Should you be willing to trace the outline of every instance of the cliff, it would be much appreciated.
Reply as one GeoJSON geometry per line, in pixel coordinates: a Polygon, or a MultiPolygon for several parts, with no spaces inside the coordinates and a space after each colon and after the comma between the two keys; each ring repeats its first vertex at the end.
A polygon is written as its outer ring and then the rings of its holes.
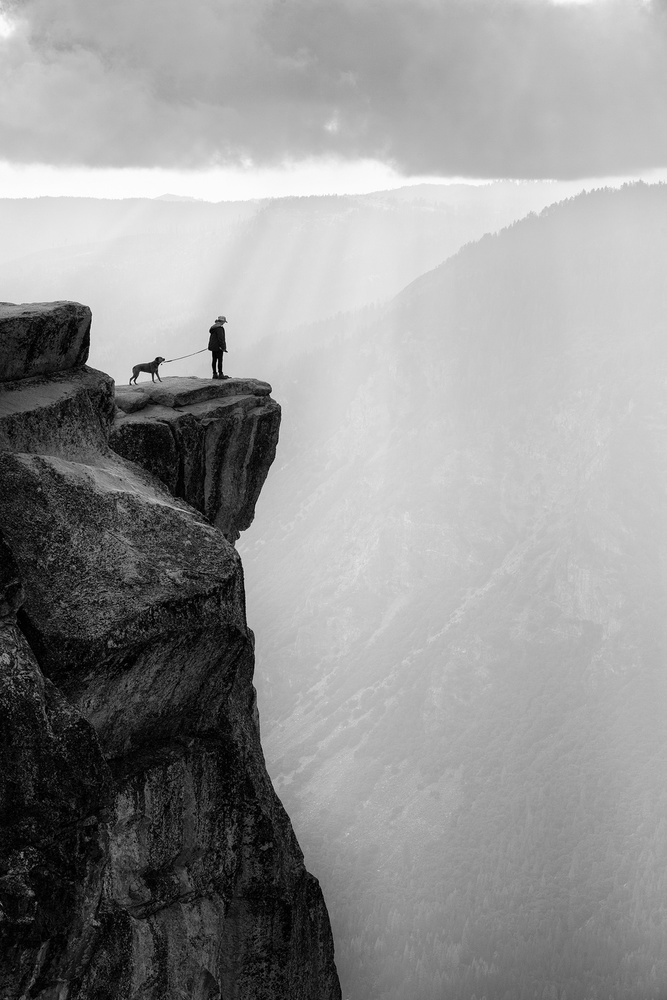
{"type": "Polygon", "coordinates": [[[294,833],[264,768],[253,684],[253,636],[246,623],[242,565],[231,542],[252,520],[254,505],[275,452],[280,412],[266,383],[237,380],[210,384],[194,379],[173,379],[116,392],[110,377],[86,367],[91,312],[74,302],[0,308],[0,709],[4,722],[0,736],[0,995],[8,1000],[31,996],[45,1000],[146,1000],[340,997],[329,922],[318,883],[306,870],[294,833]]]}
{"type": "Polygon", "coordinates": [[[110,439],[111,446],[118,454],[141,465],[160,479],[174,495],[182,498],[200,511],[233,542],[253,521],[255,504],[275,453],[280,420],[280,408],[270,397],[271,387],[266,383],[250,379],[232,379],[224,381],[206,381],[196,378],[171,378],[122,388],[116,392],[117,413],[110,439]]]}

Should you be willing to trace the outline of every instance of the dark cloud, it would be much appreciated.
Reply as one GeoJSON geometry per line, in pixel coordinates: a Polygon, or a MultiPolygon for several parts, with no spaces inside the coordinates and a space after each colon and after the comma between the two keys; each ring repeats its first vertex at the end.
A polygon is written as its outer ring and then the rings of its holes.
{"type": "Polygon", "coordinates": [[[113,0],[24,0],[9,7],[3,6],[17,28],[0,42],[0,155],[18,161],[115,166],[193,166],[245,162],[265,164],[322,154],[380,158],[407,173],[480,176],[575,176],[630,172],[667,165],[667,24],[662,5],[616,0],[558,6],[546,0],[113,0]]]}

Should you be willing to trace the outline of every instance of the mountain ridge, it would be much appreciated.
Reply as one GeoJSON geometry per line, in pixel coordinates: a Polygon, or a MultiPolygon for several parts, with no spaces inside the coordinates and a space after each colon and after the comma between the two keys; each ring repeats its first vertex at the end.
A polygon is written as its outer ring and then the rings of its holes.
{"type": "MultiPolygon", "coordinates": [[[[0,200],[0,276],[5,298],[16,301],[65,297],[89,303],[97,320],[91,363],[107,371],[120,383],[126,379],[124,359],[137,344],[169,358],[189,353],[185,346],[202,339],[213,318],[222,311],[237,328],[236,352],[242,373],[256,363],[256,345],[261,338],[289,336],[290,328],[387,299],[422,272],[440,262],[466,242],[558,197],[561,187],[491,185],[419,204],[404,203],[399,190],[366,195],[294,198],[208,204],[173,203],[136,199],[118,202],[83,199],[0,200]]],[[[179,366],[175,375],[204,375],[204,369],[179,366]]]]}
{"type": "Polygon", "coordinates": [[[351,998],[512,997],[661,996],[667,982],[662,838],[667,809],[659,778],[667,753],[659,706],[665,705],[664,542],[667,299],[659,265],[667,251],[667,191],[639,185],[583,195],[472,244],[410,285],[345,347],[346,366],[339,342],[310,355],[283,381],[285,409],[303,429],[315,421],[316,399],[329,387],[327,419],[305,432],[285,422],[280,467],[264,498],[278,518],[254,543],[252,531],[242,544],[249,600],[261,623],[257,671],[267,762],[329,899],[344,990],[351,998]],[[262,564],[283,566],[282,592],[270,595],[252,567],[260,552],[262,564]],[[298,564],[300,594],[288,566],[298,564]],[[296,508],[289,520],[280,513],[290,501],[296,508]]]}

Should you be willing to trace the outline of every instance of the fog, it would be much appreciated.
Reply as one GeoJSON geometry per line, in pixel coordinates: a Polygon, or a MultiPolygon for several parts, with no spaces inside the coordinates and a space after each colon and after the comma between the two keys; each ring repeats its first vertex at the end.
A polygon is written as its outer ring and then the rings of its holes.
{"type": "MultiPolygon", "coordinates": [[[[256,682],[267,767],[292,820],[308,865],[321,881],[332,921],[344,997],[356,1000],[562,1000],[664,998],[667,993],[667,849],[665,624],[667,539],[667,285],[667,187],[641,185],[577,194],[579,185],[502,184],[479,188],[426,186],[374,195],[221,205],[55,200],[0,202],[0,299],[12,301],[76,298],[94,309],[91,363],[126,383],[132,364],[160,354],[170,358],[204,349],[209,325],[220,311],[229,317],[227,372],[268,380],[284,412],[277,457],[258,504],[255,522],[239,541],[246,576],[248,620],[257,638],[256,682]]],[[[210,375],[207,352],[163,367],[162,374],[210,375]]]]}
{"type": "MultiPolygon", "coordinates": [[[[2,297],[12,302],[69,298],[89,304],[94,316],[90,363],[110,373],[118,382],[128,382],[132,364],[159,355],[171,359],[206,348],[209,325],[221,311],[229,318],[230,363],[238,375],[258,374],[257,358],[266,359],[266,349],[287,362],[298,356],[310,334],[295,328],[387,300],[413,279],[439,264],[465,243],[581,188],[581,184],[537,182],[521,185],[506,182],[477,187],[465,185],[425,185],[368,195],[296,198],[226,203],[168,202],[139,199],[120,201],[61,198],[0,200],[0,254],[2,297]]],[[[208,374],[208,357],[165,368],[165,374],[208,374]]]]}

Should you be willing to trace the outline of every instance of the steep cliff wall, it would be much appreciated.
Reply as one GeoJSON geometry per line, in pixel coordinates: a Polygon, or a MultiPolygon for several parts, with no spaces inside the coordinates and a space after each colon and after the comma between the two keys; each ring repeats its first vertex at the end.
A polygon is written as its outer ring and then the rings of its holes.
{"type": "Polygon", "coordinates": [[[254,637],[246,625],[242,565],[231,542],[252,518],[255,502],[276,448],[279,411],[265,383],[222,382],[219,390],[197,380],[171,380],[117,393],[109,377],[86,367],[90,311],[70,302],[34,307],[0,307],[0,570],[0,754],[0,995],[4,998],[37,997],[46,1000],[144,1000],[340,997],[329,924],[318,883],[306,870],[294,833],[264,769],[252,681],[254,637]]]}

